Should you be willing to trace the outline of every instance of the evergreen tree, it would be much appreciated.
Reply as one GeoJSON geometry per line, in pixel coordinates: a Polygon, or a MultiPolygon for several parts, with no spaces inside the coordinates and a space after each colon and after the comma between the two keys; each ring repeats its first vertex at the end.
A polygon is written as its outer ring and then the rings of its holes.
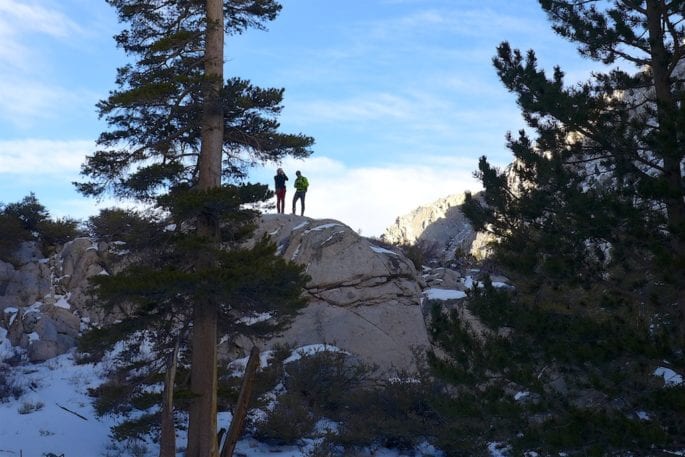
{"type": "Polygon", "coordinates": [[[539,68],[533,50],[524,55],[505,42],[500,45],[494,63],[501,81],[516,95],[526,121],[537,136],[533,140],[525,131],[506,137],[515,160],[507,171],[498,170],[481,157],[478,174],[485,188],[483,200],[469,199],[465,208],[477,228],[488,230],[497,236],[496,255],[513,270],[535,274],[548,281],[585,282],[612,268],[628,268],[643,263],[652,273],[670,282],[680,309],[679,321],[681,337],[685,337],[685,213],[685,184],[682,168],[685,152],[685,2],[658,0],[571,1],[539,0],[558,34],[576,43],[582,56],[610,65],[620,61],[623,66],[593,75],[592,80],[569,87],[560,68],[556,67],[551,77],[539,68]]]}
{"type": "MultiPolygon", "coordinates": [[[[112,129],[99,135],[98,145],[102,148],[86,159],[81,173],[89,179],[76,185],[83,194],[97,196],[109,191],[118,196],[156,202],[173,215],[179,227],[184,223],[193,226],[193,235],[185,234],[171,244],[179,258],[161,256],[169,270],[152,270],[173,276],[175,267],[181,259],[192,268],[191,280],[179,281],[182,286],[195,291],[199,285],[207,286],[202,292],[190,293],[188,303],[192,305],[191,405],[187,456],[216,456],[216,349],[218,312],[226,302],[226,292],[215,282],[223,280],[234,290],[242,290],[235,277],[216,275],[231,265],[223,253],[249,223],[254,214],[240,210],[242,204],[263,200],[269,195],[264,186],[235,186],[236,179],[245,178],[247,167],[256,162],[277,161],[286,156],[305,157],[311,153],[312,137],[280,133],[276,116],[280,113],[283,90],[255,88],[248,81],[237,79],[223,80],[224,35],[244,32],[249,27],[264,28],[266,22],[275,19],[281,7],[275,0],[189,0],[172,2],[155,0],[107,0],[117,10],[121,21],[130,26],[116,37],[117,44],[137,60],[119,69],[116,83],[120,87],[97,107],[112,129]]],[[[145,276],[137,270],[135,276],[120,277],[123,284],[145,276]]],[[[300,280],[281,284],[286,288],[302,285],[300,280]]],[[[248,257],[244,259],[268,269],[268,263],[260,263],[248,257]]],[[[251,284],[250,276],[245,271],[241,280],[251,284]]],[[[145,283],[155,290],[156,281],[145,283]]],[[[138,293],[147,297],[144,286],[138,293]]]]}
{"type": "Polygon", "coordinates": [[[67,217],[55,219],[51,217],[49,212],[45,206],[41,204],[32,191],[20,201],[4,205],[0,202],[0,232],[3,236],[0,240],[0,259],[10,259],[17,251],[19,243],[26,241],[36,241],[44,249],[50,249],[71,240],[82,233],[79,228],[80,221],[67,217]]]}
{"type": "Polygon", "coordinates": [[[199,302],[214,303],[219,334],[228,336],[270,333],[284,325],[304,303],[300,295],[307,279],[302,268],[275,255],[276,247],[266,239],[257,240],[249,250],[239,246],[251,236],[252,211],[238,208],[246,201],[258,201],[264,193],[264,186],[241,186],[232,189],[233,199],[227,190],[215,190],[212,197],[194,192],[171,196],[164,200],[174,207],[164,207],[171,214],[163,220],[151,215],[118,212],[116,220],[127,219],[128,225],[112,224],[112,210],[91,219],[92,232],[100,239],[127,240],[124,248],[126,268],[117,266],[108,274],[93,278],[94,304],[105,312],[111,323],[88,331],[80,341],[81,353],[95,355],[114,350],[115,362],[108,381],[96,393],[96,408],[101,414],[114,412],[137,417],[119,424],[112,430],[118,440],[141,436],[164,427],[159,409],[148,410],[151,406],[161,404],[162,395],[158,388],[178,352],[180,378],[165,384],[165,388],[177,394],[183,407],[195,398],[192,387],[193,342],[191,338],[196,330],[194,304],[199,302]],[[191,212],[197,215],[204,211],[210,198],[214,207],[222,206],[220,214],[225,215],[221,246],[212,245],[190,228],[173,227],[173,220],[192,220],[191,212]],[[257,325],[248,325],[251,317],[268,313],[270,319],[257,325]],[[197,258],[212,258],[212,263],[201,264],[197,258]]]}

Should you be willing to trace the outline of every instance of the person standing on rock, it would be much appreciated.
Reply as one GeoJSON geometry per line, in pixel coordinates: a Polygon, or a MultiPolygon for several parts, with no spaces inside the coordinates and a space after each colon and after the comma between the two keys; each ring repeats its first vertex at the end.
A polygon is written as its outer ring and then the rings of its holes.
{"type": "Polygon", "coordinates": [[[296,190],[295,194],[293,198],[292,207],[292,213],[296,215],[296,203],[299,198],[301,201],[301,215],[305,214],[304,213],[305,207],[305,197],[309,184],[307,178],[301,175],[301,173],[299,170],[295,172],[297,177],[294,183],[295,190],[296,190]]]}
{"type": "Polygon", "coordinates": [[[286,185],[285,183],[288,179],[284,172],[282,168],[278,168],[277,173],[274,177],[277,208],[277,213],[284,213],[285,198],[286,190],[286,185]]]}

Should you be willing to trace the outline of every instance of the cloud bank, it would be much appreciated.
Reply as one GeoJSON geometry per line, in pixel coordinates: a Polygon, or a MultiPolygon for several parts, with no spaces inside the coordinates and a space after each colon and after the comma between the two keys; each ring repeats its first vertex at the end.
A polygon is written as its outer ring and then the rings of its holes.
{"type": "MultiPolygon", "coordinates": [[[[359,231],[365,236],[378,236],[400,216],[406,214],[419,206],[431,203],[439,198],[469,190],[475,193],[481,189],[480,184],[472,175],[478,164],[470,159],[423,156],[417,165],[400,162],[381,167],[376,166],[352,167],[333,159],[320,156],[302,161],[285,160],[282,165],[290,179],[287,184],[286,212],[291,211],[291,201],[294,194],[293,185],[296,169],[309,179],[310,185],[307,195],[305,216],[321,219],[326,218],[336,219],[359,231]]],[[[273,176],[276,167],[257,172],[254,177],[273,188],[273,176]]]]}

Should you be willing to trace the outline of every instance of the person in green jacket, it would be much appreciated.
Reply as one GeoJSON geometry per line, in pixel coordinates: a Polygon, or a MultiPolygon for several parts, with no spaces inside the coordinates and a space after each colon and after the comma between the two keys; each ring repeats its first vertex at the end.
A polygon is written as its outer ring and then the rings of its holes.
{"type": "Polygon", "coordinates": [[[296,191],[293,198],[292,207],[292,213],[295,214],[296,212],[296,203],[299,198],[301,201],[301,215],[305,214],[304,213],[305,207],[305,197],[309,184],[307,178],[301,175],[301,173],[298,169],[296,172],[296,177],[294,185],[296,191]]]}

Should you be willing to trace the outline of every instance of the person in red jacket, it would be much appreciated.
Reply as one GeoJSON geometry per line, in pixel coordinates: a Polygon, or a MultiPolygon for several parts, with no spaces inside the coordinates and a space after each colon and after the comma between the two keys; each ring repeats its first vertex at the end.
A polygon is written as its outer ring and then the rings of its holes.
{"type": "Polygon", "coordinates": [[[274,177],[277,208],[277,213],[284,213],[285,198],[286,190],[286,182],[288,178],[285,174],[282,168],[278,168],[277,173],[274,177]]]}

